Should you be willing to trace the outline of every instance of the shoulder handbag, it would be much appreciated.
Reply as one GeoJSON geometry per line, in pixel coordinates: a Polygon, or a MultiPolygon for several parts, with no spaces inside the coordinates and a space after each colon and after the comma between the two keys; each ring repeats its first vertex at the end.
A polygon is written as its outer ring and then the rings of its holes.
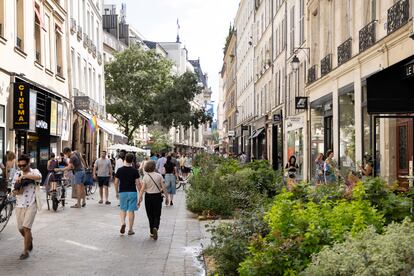
{"type": "Polygon", "coordinates": [[[151,179],[159,191],[160,191],[161,195],[161,203],[163,200],[164,196],[165,196],[163,192],[156,183],[150,174],[147,174],[151,179]]]}

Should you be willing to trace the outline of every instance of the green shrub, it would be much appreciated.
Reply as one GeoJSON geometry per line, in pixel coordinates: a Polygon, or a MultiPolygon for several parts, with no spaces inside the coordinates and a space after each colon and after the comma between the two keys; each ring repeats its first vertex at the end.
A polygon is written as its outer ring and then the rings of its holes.
{"type": "Polygon", "coordinates": [[[214,258],[216,266],[216,272],[220,275],[237,275],[237,268],[247,255],[248,251],[248,246],[252,236],[257,235],[267,235],[269,231],[268,227],[263,217],[267,209],[266,204],[263,204],[251,210],[242,211],[239,218],[232,223],[228,222],[221,223],[217,226],[208,228],[212,235],[212,243],[210,247],[206,249],[205,253],[212,256],[214,258]]]}
{"type": "Polygon", "coordinates": [[[337,201],[323,200],[320,204],[310,201],[305,203],[300,200],[295,200],[293,192],[284,192],[276,197],[270,210],[265,217],[271,232],[264,238],[259,237],[251,243],[249,255],[241,264],[239,271],[241,275],[276,275],[295,274],[303,270],[309,262],[311,255],[320,251],[322,247],[344,239],[348,233],[357,233],[363,230],[369,225],[373,225],[376,229],[381,230],[383,223],[383,217],[370,204],[367,200],[360,199],[352,201],[341,200],[337,201]]]}
{"type": "Polygon", "coordinates": [[[401,222],[406,216],[412,216],[410,209],[412,205],[412,198],[410,197],[410,193],[403,193],[392,190],[392,187],[388,186],[386,182],[382,179],[378,177],[374,178],[367,178],[362,182],[358,183],[354,189],[353,196],[354,197],[362,196],[365,199],[369,200],[379,211],[383,213],[384,217],[386,220],[387,224],[393,221],[401,222]]]}
{"type": "Polygon", "coordinates": [[[316,275],[320,276],[341,275],[411,275],[414,271],[414,224],[407,219],[401,224],[393,223],[385,228],[384,234],[377,234],[374,227],[370,227],[356,236],[351,236],[343,243],[337,243],[330,247],[326,247],[312,258],[312,263],[300,275],[316,275]]]}

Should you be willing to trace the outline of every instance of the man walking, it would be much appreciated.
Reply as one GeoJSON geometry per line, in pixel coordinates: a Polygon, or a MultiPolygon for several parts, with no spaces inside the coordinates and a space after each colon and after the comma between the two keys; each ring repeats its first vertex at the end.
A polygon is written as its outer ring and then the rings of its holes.
{"type": "Polygon", "coordinates": [[[164,152],[161,154],[161,158],[159,158],[156,164],[156,171],[162,175],[164,178],[165,174],[165,169],[164,165],[166,164],[167,160],[165,156],[165,152],[164,152]]]}
{"type": "Polygon", "coordinates": [[[40,200],[40,194],[39,186],[35,183],[42,180],[42,176],[38,169],[30,169],[30,156],[23,154],[18,159],[18,171],[15,172],[12,182],[16,196],[16,215],[18,230],[24,238],[24,248],[23,252],[20,256],[21,261],[29,257],[29,253],[33,248],[33,241],[31,229],[38,209],[41,205],[40,200]]]}
{"type": "Polygon", "coordinates": [[[63,151],[64,155],[69,158],[69,164],[65,168],[59,169],[54,170],[65,171],[74,170],[74,188],[76,189],[77,203],[70,208],[81,208],[86,206],[86,194],[84,186],[85,171],[82,163],[80,154],[74,151],[72,152],[70,148],[66,147],[63,151]],[[82,200],[82,205],[81,203],[82,200]]]}
{"type": "Polygon", "coordinates": [[[120,201],[120,205],[121,213],[120,211],[121,224],[120,233],[123,234],[125,233],[126,223],[126,216],[128,212],[128,220],[129,224],[128,235],[134,235],[133,227],[135,215],[134,211],[138,210],[138,193],[136,192],[140,190],[140,176],[138,170],[132,166],[132,163],[134,156],[132,153],[128,153],[125,158],[124,166],[118,169],[115,175],[115,187],[117,192],[116,196],[120,201]]]}
{"type": "Polygon", "coordinates": [[[95,161],[93,171],[94,179],[98,181],[100,197],[99,205],[103,203],[103,194],[105,194],[105,204],[107,204],[108,205],[112,203],[108,201],[108,194],[109,188],[108,190],[110,180],[112,175],[112,168],[110,160],[106,157],[106,151],[102,151],[101,156],[100,158],[95,161]]]}

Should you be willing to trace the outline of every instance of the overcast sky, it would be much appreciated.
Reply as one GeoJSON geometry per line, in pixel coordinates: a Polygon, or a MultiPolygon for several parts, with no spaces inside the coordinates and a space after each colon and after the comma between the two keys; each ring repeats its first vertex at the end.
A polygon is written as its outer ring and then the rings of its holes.
{"type": "Polygon", "coordinates": [[[209,84],[213,91],[213,100],[217,101],[219,81],[219,77],[218,73],[221,69],[223,57],[223,49],[230,23],[234,21],[239,1],[240,0],[111,0],[104,0],[105,4],[117,4],[119,10],[121,3],[126,3],[127,16],[125,20],[147,38],[147,40],[158,41],[175,41],[177,33],[177,17],[179,20],[181,41],[185,45],[189,52],[189,59],[196,59],[200,57],[203,71],[209,75],[209,84]]]}

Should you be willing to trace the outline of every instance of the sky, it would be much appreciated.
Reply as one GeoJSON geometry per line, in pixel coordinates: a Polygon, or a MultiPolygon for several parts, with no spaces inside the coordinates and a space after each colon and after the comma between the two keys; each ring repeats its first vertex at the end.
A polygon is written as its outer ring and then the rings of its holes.
{"type": "Polygon", "coordinates": [[[208,74],[209,82],[213,92],[213,99],[217,104],[219,85],[219,71],[221,70],[223,59],[223,49],[226,37],[231,23],[233,24],[239,2],[239,0],[105,0],[104,4],[117,4],[118,11],[122,3],[126,3],[126,21],[144,36],[147,40],[163,42],[176,40],[177,32],[177,17],[179,21],[181,41],[189,52],[189,59],[195,59],[200,58],[201,66],[203,71],[208,74]]]}

